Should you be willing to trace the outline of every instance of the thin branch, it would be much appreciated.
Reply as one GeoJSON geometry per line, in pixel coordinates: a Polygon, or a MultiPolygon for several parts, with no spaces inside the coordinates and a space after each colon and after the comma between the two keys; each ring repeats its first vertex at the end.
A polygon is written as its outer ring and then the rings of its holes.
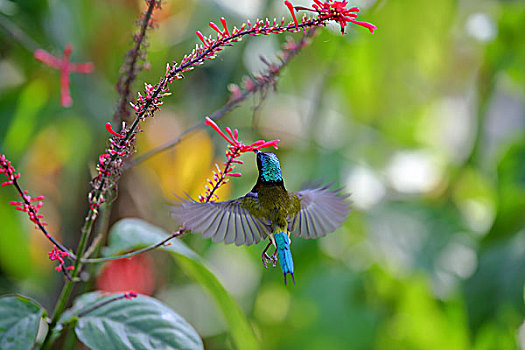
{"type": "Polygon", "coordinates": [[[28,51],[33,52],[40,47],[33,39],[28,36],[25,32],[4,16],[0,14],[0,27],[7,33],[17,42],[28,51]]]}
{"type": "Polygon", "coordinates": [[[14,168],[4,155],[0,155],[0,165],[3,169],[0,172],[5,174],[9,181],[2,183],[2,186],[7,185],[13,185],[16,189],[23,202],[10,202],[11,205],[15,205],[17,209],[28,213],[30,219],[36,226],[46,237],[50,241],[63,252],[68,253],[72,259],[76,259],[76,257],[73,253],[54,238],[45,228],[46,223],[42,221],[42,215],[38,214],[41,204],[36,206],[30,202],[37,200],[43,200],[43,196],[32,198],[27,194],[28,192],[22,189],[18,181],[20,174],[17,174],[14,168]]]}
{"type": "Polygon", "coordinates": [[[139,60],[143,60],[145,56],[144,49],[147,29],[153,26],[152,15],[155,8],[160,8],[160,1],[156,0],[146,0],[148,5],[147,10],[143,13],[140,24],[140,30],[138,34],[134,35],[135,44],[128,52],[124,63],[121,68],[121,74],[117,83],[116,88],[119,94],[119,100],[113,118],[116,121],[121,121],[130,115],[129,104],[131,100],[131,86],[135,80],[137,75],[142,67],[138,65],[139,60]]]}
{"type": "Polygon", "coordinates": [[[120,295],[104,300],[78,313],[74,316],[72,317],[76,317],[79,318],[85,316],[85,315],[110,303],[123,299],[129,299],[136,298],[138,294],[134,291],[130,291],[120,295]]]}
{"type": "MultiPolygon", "coordinates": [[[[273,87],[277,83],[276,79],[293,58],[304,48],[309,45],[311,38],[316,34],[316,28],[309,28],[305,34],[297,43],[292,40],[288,41],[280,55],[280,62],[274,65],[267,63],[267,69],[260,75],[250,80],[252,84],[250,88],[246,88],[241,92],[237,85],[233,86],[240,91],[233,93],[229,101],[221,108],[213,112],[208,118],[217,121],[232,110],[237,107],[251,95],[261,91],[266,91],[272,85],[273,87]]],[[[200,122],[184,130],[178,137],[139,156],[128,162],[124,165],[124,171],[147,160],[152,157],[175,146],[181,142],[182,138],[194,130],[199,129],[205,126],[205,122],[200,122]]]]}
{"type": "Polygon", "coordinates": [[[133,256],[150,251],[166,244],[170,240],[183,234],[188,230],[183,227],[178,229],[178,230],[171,234],[161,241],[153,245],[134,251],[129,253],[113,256],[102,258],[95,258],[81,259],[81,263],[99,263],[114,260],[133,257],[133,256]]]}

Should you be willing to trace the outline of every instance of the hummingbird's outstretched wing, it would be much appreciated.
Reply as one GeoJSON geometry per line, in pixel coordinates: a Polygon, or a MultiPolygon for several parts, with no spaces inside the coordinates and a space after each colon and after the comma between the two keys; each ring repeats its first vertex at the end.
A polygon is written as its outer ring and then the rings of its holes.
{"type": "Polygon", "coordinates": [[[267,237],[271,231],[270,223],[251,215],[249,209],[253,212],[257,210],[258,205],[257,196],[250,193],[248,195],[233,200],[221,202],[203,203],[185,200],[173,208],[172,216],[180,223],[185,225],[185,227],[196,233],[201,233],[204,238],[211,238],[215,242],[222,241],[227,244],[234,243],[237,245],[250,245],[259,242],[267,237]]]}
{"type": "Polygon", "coordinates": [[[340,189],[334,190],[330,190],[330,185],[319,188],[307,189],[292,194],[298,196],[301,206],[299,212],[288,220],[289,223],[288,230],[297,236],[308,239],[320,237],[332,232],[340,226],[346,218],[350,211],[348,197],[350,195],[341,193],[340,189]]]}

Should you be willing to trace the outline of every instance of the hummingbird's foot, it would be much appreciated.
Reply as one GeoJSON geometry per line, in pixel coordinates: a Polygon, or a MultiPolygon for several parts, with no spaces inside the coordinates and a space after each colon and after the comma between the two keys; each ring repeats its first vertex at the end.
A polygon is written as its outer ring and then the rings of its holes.
{"type": "Polygon", "coordinates": [[[274,255],[270,256],[265,252],[263,252],[262,257],[262,261],[265,268],[268,268],[268,262],[271,262],[273,267],[277,266],[276,265],[275,257],[273,256],[274,255]]]}
{"type": "Polygon", "coordinates": [[[272,263],[275,268],[275,263],[274,263],[272,258],[266,253],[268,249],[271,245],[271,242],[270,242],[263,251],[261,257],[263,265],[266,269],[268,267],[267,264],[269,261],[272,262],[272,263]]]}
{"type": "Polygon", "coordinates": [[[275,268],[277,264],[278,260],[277,255],[277,249],[271,257],[270,260],[272,263],[272,267],[274,267],[275,268]]]}

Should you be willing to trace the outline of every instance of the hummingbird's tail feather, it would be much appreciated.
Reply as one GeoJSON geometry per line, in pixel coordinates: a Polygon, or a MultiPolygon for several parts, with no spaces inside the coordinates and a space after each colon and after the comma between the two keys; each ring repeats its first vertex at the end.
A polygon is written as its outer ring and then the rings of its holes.
{"type": "Polygon", "coordinates": [[[286,276],[289,272],[292,276],[293,283],[296,284],[293,276],[294,268],[293,261],[290,248],[290,241],[288,235],[284,232],[277,232],[274,236],[278,254],[279,262],[284,275],[284,281],[286,286],[286,276]]]}

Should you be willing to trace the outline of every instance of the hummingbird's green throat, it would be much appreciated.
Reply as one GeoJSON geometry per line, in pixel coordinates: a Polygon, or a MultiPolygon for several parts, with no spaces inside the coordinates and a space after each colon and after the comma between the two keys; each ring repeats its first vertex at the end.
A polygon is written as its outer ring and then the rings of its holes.
{"type": "Polygon", "coordinates": [[[257,152],[257,163],[259,171],[259,176],[258,180],[263,183],[274,183],[283,182],[281,171],[280,163],[276,155],[272,153],[257,152]]]}

